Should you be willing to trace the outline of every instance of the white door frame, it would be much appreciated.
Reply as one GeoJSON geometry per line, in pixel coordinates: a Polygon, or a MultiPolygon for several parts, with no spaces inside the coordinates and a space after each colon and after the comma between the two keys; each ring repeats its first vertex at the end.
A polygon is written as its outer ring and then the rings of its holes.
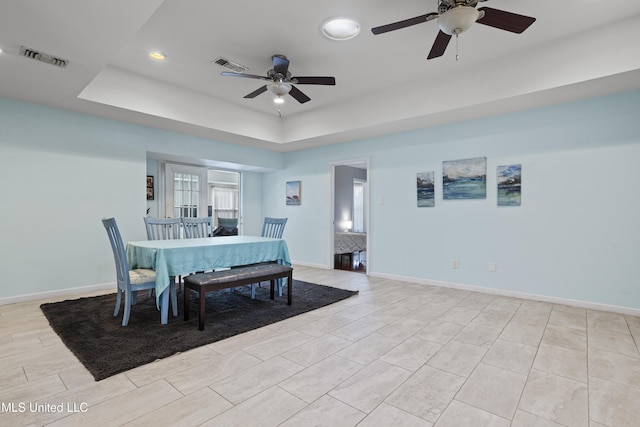
{"type": "Polygon", "coordinates": [[[367,261],[365,265],[365,274],[369,275],[370,267],[370,260],[371,258],[369,249],[370,245],[370,192],[371,179],[370,168],[370,157],[365,157],[333,162],[329,164],[330,183],[330,195],[329,206],[330,210],[329,219],[329,268],[335,269],[334,246],[335,220],[335,170],[336,166],[351,166],[357,164],[365,164],[368,185],[365,186],[365,199],[368,203],[365,207],[365,220],[366,246],[367,261]]]}

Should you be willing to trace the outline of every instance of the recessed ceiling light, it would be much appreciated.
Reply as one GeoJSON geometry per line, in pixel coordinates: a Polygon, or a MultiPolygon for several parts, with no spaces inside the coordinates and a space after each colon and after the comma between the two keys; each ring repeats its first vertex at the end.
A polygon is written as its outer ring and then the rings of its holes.
{"type": "Polygon", "coordinates": [[[331,19],[323,23],[322,30],[323,35],[333,40],[347,40],[356,36],[360,30],[360,26],[358,22],[348,18],[334,18],[336,19],[331,19]]]}
{"type": "Polygon", "coordinates": [[[152,59],[160,61],[166,59],[166,54],[165,56],[162,52],[154,51],[150,53],[149,54],[149,55],[152,59]]]}

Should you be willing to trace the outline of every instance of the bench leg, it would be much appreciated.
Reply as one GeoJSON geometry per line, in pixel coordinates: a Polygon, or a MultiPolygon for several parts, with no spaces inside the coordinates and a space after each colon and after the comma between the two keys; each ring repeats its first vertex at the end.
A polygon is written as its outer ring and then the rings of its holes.
{"type": "Polygon", "coordinates": [[[201,287],[199,294],[199,329],[201,332],[204,328],[205,307],[206,297],[206,292],[201,287]]]}
{"type": "Polygon", "coordinates": [[[288,305],[292,305],[292,282],[293,282],[292,278],[292,274],[293,273],[289,272],[287,277],[288,291],[288,305]]]}
{"type": "Polygon", "coordinates": [[[184,287],[183,294],[183,320],[188,322],[189,318],[189,305],[190,289],[186,287],[184,287]]]}
{"type": "Polygon", "coordinates": [[[271,279],[270,282],[270,299],[272,300],[274,299],[275,291],[275,279],[271,279]]]}

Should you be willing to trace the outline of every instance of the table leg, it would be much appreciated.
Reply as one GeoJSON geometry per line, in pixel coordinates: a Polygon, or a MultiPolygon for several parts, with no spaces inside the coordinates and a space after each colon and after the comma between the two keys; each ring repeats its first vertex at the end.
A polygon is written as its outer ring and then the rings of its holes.
{"type": "Polygon", "coordinates": [[[168,313],[169,299],[170,287],[168,287],[162,292],[161,297],[161,324],[167,324],[168,322],[168,313]]]}
{"type": "Polygon", "coordinates": [[[204,328],[205,307],[206,297],[206,293],[203,289],[202,286],[199,293],[199,329],[201,332],[204,328]]]}
{"type": "Polygon", "coordinates": [[[190,289],[189,289],[185,286],[183,289],[183,320],[188,322],[189,318],[189,308],[190,300],[189,302],[190,293],[190,289]]]}

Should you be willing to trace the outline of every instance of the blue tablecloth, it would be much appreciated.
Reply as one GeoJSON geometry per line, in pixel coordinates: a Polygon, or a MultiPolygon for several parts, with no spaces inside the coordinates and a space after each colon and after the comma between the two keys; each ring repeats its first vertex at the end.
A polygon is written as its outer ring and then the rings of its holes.
{"type": "Polygon", "coordinates": [[[157,304],[160,305],[160,296],[170,285],[170,276],[185,275],[196,272],[256,263],[274,261],[287,265],[291,264],[287,246],[285,240],[279,239],[250,236],[224,236],[220,237],[191,239],[137,241],[127,243],[126,251],[129,269],[148,268],[156,271],[156,292],[157,304]]]}

